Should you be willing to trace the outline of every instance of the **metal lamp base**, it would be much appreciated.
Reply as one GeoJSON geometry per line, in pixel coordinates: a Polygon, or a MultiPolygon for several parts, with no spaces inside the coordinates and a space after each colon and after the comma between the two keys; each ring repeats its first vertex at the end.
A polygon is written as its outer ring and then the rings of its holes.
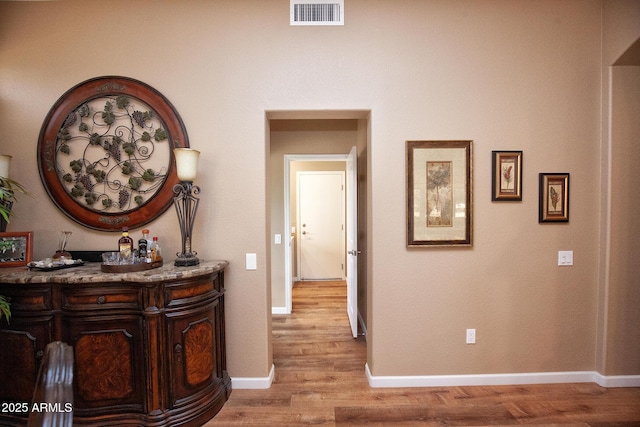
{"type": "Polygon", "coordinates": [[[190,266],[198,265],[200,262],[198,258],[194,256],[183,256],[185,257],[180,257],[176,259],[174,265],[179,267],[183,267],[190,266]]]}

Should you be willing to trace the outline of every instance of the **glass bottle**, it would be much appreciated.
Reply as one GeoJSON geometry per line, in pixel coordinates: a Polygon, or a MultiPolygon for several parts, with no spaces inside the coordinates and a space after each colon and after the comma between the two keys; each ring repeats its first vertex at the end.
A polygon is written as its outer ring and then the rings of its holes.
{"type": "Polygon", "coordinates": [[[133,239],[129,235],[128,231],[128,227],[123,227],[122,231],[122,235],[118,242],[118,249],[120,253],[123,260],[131,257],[133,250],[133,239]]]}
{"type": "Polygon", "coordinates": [[[141,262],[151,262],[150,248],[148,234],[149,236],[149,229],[142,229],[142,238],[138,242],[138,255],[141,262]]]}
{"type": "Polygon", "coordinates": [[[151,246],[151,253],[152,261],[158,261],[162,258],[160,244],[159,246],[158,237],[153,236],[153,242],[151,246]]]}

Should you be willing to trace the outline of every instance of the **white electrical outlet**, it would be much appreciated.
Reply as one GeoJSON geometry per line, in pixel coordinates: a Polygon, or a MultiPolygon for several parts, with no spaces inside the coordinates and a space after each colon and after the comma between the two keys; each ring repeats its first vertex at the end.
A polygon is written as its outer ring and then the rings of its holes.
{"type": "Polygon", "coordinates": [[[573,251],[558,251],[558,266],[572,266],[573,264],[573,251]]]}
{"type": "Polygon", "coordinates": [[[475,344],[476,342],[476,329],[467,329],[466,332],[466,344],[475,344]]]}

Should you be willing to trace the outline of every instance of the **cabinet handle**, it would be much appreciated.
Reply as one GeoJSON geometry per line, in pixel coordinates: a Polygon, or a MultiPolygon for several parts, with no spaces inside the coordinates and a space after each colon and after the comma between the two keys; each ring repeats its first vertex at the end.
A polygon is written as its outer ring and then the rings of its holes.
{"type": "Polygon", "coordinates": [[[176,354],[176,358],[177,362],[181,362],[182,354],[182,349],[183,349],[181,344],[176,344],[174,347],[174,351],[176,354]]]}
{"type": "Polygon", "coordinates": [[[104,296],[100,296],[96,299],[96,303],[99,304],[104,304],[106,301],[106,297],[104,296]]]}
{"type": "Polygon", "coordinates": [[[44,355],[44,351],[40,350],[41,351],[37,351],[35,356],[36,356],[37,359],[42,359],[43,355],[44,355]]]}

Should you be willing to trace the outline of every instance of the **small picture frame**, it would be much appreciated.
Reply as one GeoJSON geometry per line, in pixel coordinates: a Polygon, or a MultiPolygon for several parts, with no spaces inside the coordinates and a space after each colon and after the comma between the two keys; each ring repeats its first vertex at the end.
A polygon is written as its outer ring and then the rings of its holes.
{"type": "Polygon", "coordinates": [[[539,173],[539,223],[565,222],[569,222],[569,183],[570,173],[539,173]]]}
{"type": "Polygon", "coordinates": [[[492,201],[522,201],[522,183],[523,151],[492,151],[492,201]]]}
{"type": "Polygon", "coordinates": [[[2,232],[0,235],[0,267],[16,267],[25,266],[32,261],[32,248],[33,232],[2,232]]]}
{"type": "Polygon", "coordinates": [[[456,246],[472,246],[472,140],[461,140],[457,141],[407,141],[407,248],[421,247],[456,246]]]}

